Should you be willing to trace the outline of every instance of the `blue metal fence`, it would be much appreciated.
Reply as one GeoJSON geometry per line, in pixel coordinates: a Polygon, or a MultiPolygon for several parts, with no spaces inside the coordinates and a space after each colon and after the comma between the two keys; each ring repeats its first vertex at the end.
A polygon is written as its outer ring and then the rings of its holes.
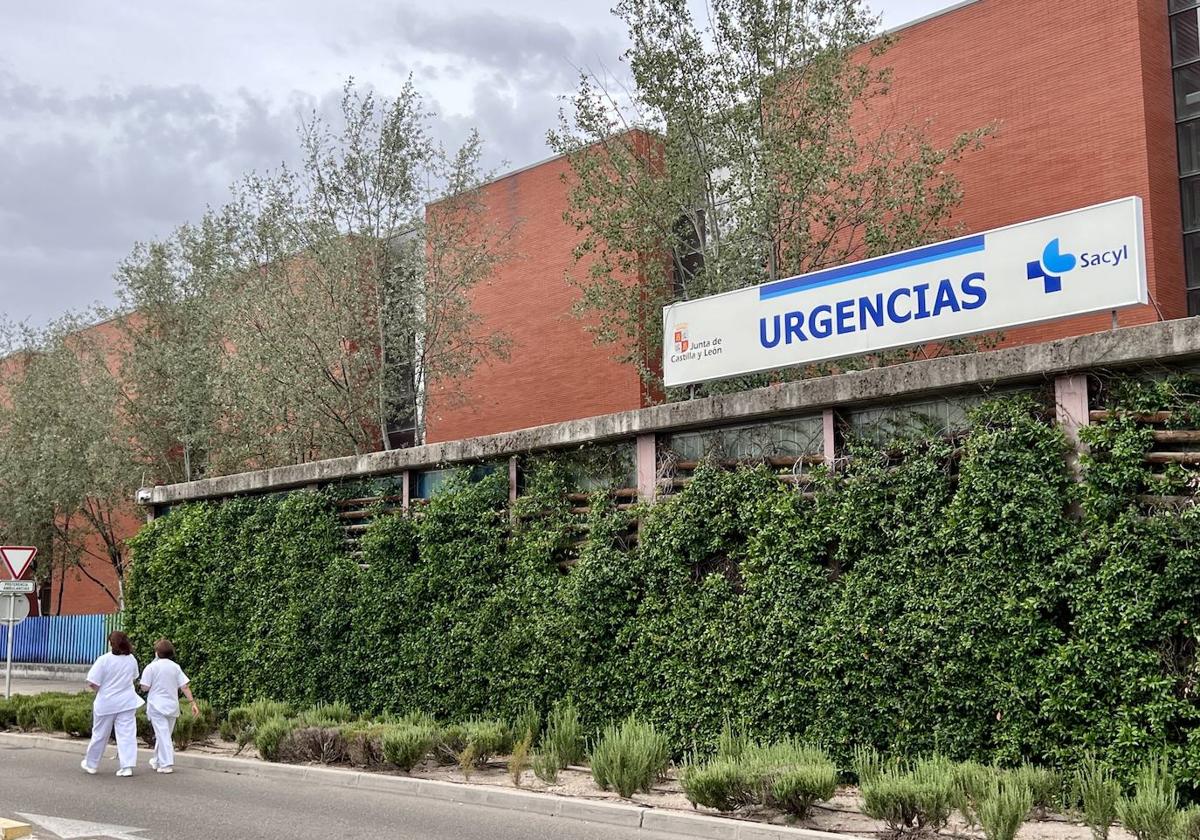
{"type": "MultiPolygon", "coordinates": [[[[27,618],[14,628],[13,662],[47,664],[89,664],[108,650],[107,639],[108,633],[122,626],[120,613],[99,615],[45,616],[27,618]]],[[[8,629],[0,624],[0,667],[7,654],[8,629]]]]}

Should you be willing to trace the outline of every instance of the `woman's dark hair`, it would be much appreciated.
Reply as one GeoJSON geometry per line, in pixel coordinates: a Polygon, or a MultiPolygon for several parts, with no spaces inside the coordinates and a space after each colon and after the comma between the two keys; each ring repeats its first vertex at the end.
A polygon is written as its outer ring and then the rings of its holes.
{"type": "Polygon", "coordinates": [[[156,642],[154,648],[156,655],[160,658],[165,659],[174,660],[175,656],[175,650],[173,645],[168,639],[162,638],[156,642]]]}
{"type": "Polygon", "coordinates": [[[128,637],[123,631],[114,631],[109,634],[108,639],[112,653],[116,655],[128,655],[132,654],[132,647],[128,637]]]}

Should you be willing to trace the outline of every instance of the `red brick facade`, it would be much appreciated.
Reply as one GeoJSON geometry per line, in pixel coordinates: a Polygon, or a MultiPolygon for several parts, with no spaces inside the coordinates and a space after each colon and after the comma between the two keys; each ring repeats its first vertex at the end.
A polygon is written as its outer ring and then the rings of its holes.
{"type": "MultiPolygon", "coordinates": [[[[1121,326],[1186,316],[1166,0],[1079,0],[979,0],[900,30],[895,44],[876,62],[893,70],[891,91],[861,116],[865,131],[873,124],[925,124],[935,143],[947,145],[960,133],[995,124],[995,135],[957,167],[966,198],[954,218],[968,234],[1130,195],[1143,197],[1151,305],[1119,313],[1121,326]]],[[[611,348],[596,347],[569,308],[579,294],[564,282],[577,234],[561,221],[566,199],[563,159],[554,159],[500,179],[487,187],[487,203],[503,224],[517,224],[516,258],[474,294],[478,312],[513,338],[513,360],[484,366],[466,382],[464,402],[452,404],[432,399],[428,422],[429,440],[440,441],[638,407],[644,400],[633,371],[611,362],[611,348]]],[[[1004,344],[1029,343],[1110,328],[1111,315],[1100,314],[1007,331],[1004,344]]]]}
{"type": "MultiPolygon", "coordinates": [[[[957,133],[995,122],[998,130],[983,150],[971,155],[958,169],[966,197],[956,217],[969,233],[1130,195],[1144,198],[1150,298],[1158,305],[1120,313],[1122,326],[1186,315],[1168,25],[1166,3],[1156,0],[1055,2],[1051,0],[981,0],[900,31],[896,45],[881,60],[894,71],[889,117],[926,121],[935,139],[945,144],[957,133]]],[[[1029,343],[1109,328],[1111,318],[1105,314],[1008,331],[1006,343],[1029,343]]]]}
{"type": "MultiPolygon", "coordinates": [[[[995,123],[996,134],[957,168],[966,196],[956,218],[967,234],[1130,195],[1143,198],[1151,305],[1120,313],[1122,326],[1185,315],[1186,311],[1166,0],[977,0],[899,31],[896,44],[878,61],[894,71],[891,93],[862,116],[867,131],[871,121],[926,123],[935,142],[946,145],[959,133],[995,123]]],[[[564,223],[566,162],[560,157],[510,174],[486,186],[485,201],[499,229],[515,226],[514,257],[473,291],[473,303],[486,328],[499,328],[512,339],[511,359],[483,365],[466,381],[461,401],[431,394],[427,414],[427,439],[433,443],[635,408],[645,401],[636,372],[613,361],[611,348],[597,347],[571,309],[579,294],[564,278],[576,270],[571,253],[579,235],[564,223]]],[[[1008,331],[1005,343],[1027,343],[1109,329],[1110,317],[1106,313],[1008,331]]],[[[95,585],[68,575],[64,612],[106,611],[113,605],[95,585]]]]}
{"type": "Polygon", "coordinates": [[[511,257],[490,279],[473,289],[473,306],[484,322],[484,330],[500,329],[512,341],[508,361],[493,361],[480,368],[466,381],[460,398],[450,400],[434,392],[429,396],[426,426],[429,443],[510,430],[623,410],[641,405],[640,379],[635,369],[615,363],[611,347],[596,347],[584,324],[571,311],[580,291],[567,282],[568,272],[576,273],[572,252],[579,235],[564,222],[568,186],[562,179],[569,169],[565,158],[556,158],[498,179],[486,187],[485,203],[498,228],[515,230],[511,257]]]}

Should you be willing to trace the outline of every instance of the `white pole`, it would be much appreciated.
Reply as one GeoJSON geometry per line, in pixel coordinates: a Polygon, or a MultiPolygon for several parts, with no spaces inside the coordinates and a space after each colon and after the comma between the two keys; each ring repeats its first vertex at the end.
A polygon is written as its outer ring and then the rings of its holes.
{"type": "Polygon", "coordinates": [[[15,621],[15,602],[14,595],[10,594],[7,596],[8,604],[8,618],[7,641],[5,687],[5,695],[6,699],[11,698],[11,678],[13,647],[13,641],[15,621]]]}

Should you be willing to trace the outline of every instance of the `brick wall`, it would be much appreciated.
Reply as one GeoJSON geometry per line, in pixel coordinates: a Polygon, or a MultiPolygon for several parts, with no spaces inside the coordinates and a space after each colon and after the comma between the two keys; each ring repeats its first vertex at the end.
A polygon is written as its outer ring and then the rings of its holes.
{"type": "MultiPolygon", "coordinates": [[[[891,92],[860,115],[865,132],[875,125],[925,124],[935,142],[948,145],[957,134],[995,122],[997,130],[984,149],[969,155],[957,168],[966,199],[954,218],[967,234],[1130,195],[1143,197],[1150,293],[1155,305],[1120,312],[1119,324],[1130,325],[1186,315],[1167,21],[1165,0],[1077,0],[980,0],[900,31],[895,45],[876,62],[893,70],[891,92]]],[[[612,363],[608,348],[597,348],[569,310],[578,295],[564,281],[577,235],[563,223],[565,161],[555,159],[501,179],[487,188],[487,205],[504,224],[520,222],[517,244],[518,257],[475,293],[475,305],[488,323],[501,326],[515,339],[512,361],[487,365],[467,381],[462,402],[432,399],[428,426],[430,442],[508,430],[642,405],[634,373],[612,363]]],[[[1004,344],[1030,343],[1109,329],[1112,317],[1106,313],[1011,330],[1004,335],[1004,344]]]]}
{"type": "Polygon", "coordinates": [[[490,216],[501,229],[513,228],[512,256],[490,279],[473,289],[473,304],[486,329],[501,329],[511,340],[510,359],[485,364],[463,383],[460,399],[433,390],[428,399],[427,441],[434,442],[493,433],[639,407],[641,403],[638,373],[613,361],[613,347],[596,347],[581,321],[570,312],[580,293],[565,280],[568,273],[576,271],[571,252],[579,237],[563,220],[569,187],[562,180],[569,167],[565,159],[557,158],[496,180],[485,188],[484,200],[490,216]]]}
{"type": "MultiPolygon", "coordinates": [[[[955,218],[967,232],[975,232],[1130,195],[1143,197],[1150,295],[1157,305],[1120,312],[1121,326],[1186,316],[1166,3],[1161,0],[1075,0],[982,0],[899,31],[897,43],[879,61],[893,69],[894,81],[886,104],[872,119],[925,122],[936,142],[948,143],[956,134],[995,122],[998,130],[983,150],[972,154],[956,168],[966,196],[955,218]]],[[[1110,315],[1100,314],[1007,331],[1005,343],[1029,343],[1110,328],[1110,315]]]]}

